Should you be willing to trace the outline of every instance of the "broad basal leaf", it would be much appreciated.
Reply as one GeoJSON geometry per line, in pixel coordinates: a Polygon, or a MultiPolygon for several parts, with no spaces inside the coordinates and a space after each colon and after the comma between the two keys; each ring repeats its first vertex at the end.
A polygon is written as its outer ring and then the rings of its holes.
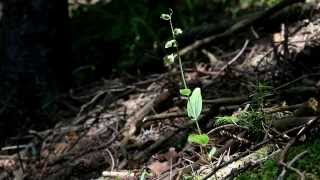
{"type": "Polygon", "coordinates": [[[201,145],[207,145],[209,141],[209,137],[205,134],[200,134],[202,135],[196,134],[190,134],[188,137],[188,142],[191,143],[195,143],[201,145]]]}
{"type": "Polygon", "coordinates": [[[192,93],[188,100],[187,107],[188,118],[189,116],[192,120],[197,121],[201,113],[202,109],[202,102],[201,89],[199,88],[195,88],[192,93]]]}
{"type": "Polygon", "coordinates": [[[180,94],[180,95],[184,96],[189,97],[191,93],[191,90],[187,88],[188,89],[181,89],[179,90],[180,94]]]}

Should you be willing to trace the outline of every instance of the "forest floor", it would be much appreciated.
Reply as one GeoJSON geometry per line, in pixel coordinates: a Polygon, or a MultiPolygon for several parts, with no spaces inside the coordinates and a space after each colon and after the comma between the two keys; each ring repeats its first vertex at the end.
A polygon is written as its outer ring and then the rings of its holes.
{"type": "Polygon", "coordinates": [[[201,88],[202,102],[202,110],[198,122],[201,132],[209,137],[209,141],[201,145],[191,142],[189,134],[199,132],[195,123],[188,117],[187,108],[188,98],[180,95],[179,90],[181,85],[179,66],[171,65],[166,73],[154,74],[141,78],[124,77],[99,81],[83,87],[75,89],[55,100],[59,107],[59,111],[56,115],[57,123],[54,128],[43,131],[30,130],[26,138],[27,143],[23,145],[9,145],[1,148],[0,163],[0,179],[158,179],[259,179],[320,179],[320,170],[318,165],[320,161],[319,129],[320,125],[319,80],[320,35],[319,6],[305,4],[284,9],[292,3],[287,3],[238,22],[228,27],[221,33],[212,35],[181,49],[183,59],[200,59],[201,61],[184,63],[185,77],[190,89],[201,88]],[[293,17],[289,22],[283,23],[283,17],[288,18],[293,17]],[[212,45],[223,42],[223,46],[212,45]]]}

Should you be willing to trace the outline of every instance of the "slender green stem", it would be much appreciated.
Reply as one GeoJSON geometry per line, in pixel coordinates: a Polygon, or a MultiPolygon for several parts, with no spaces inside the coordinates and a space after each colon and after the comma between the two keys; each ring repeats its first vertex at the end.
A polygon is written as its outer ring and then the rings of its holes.
{"type": "Polygon", "coordinates": [[[198,121],[196,121],[196,124],[199,135],[203,134],[201,132],[201,130],[199,126],[198,121]]]}
{"type": "MultiPolygon", "coordinates": [[[[188,89],[184,75],[184,71],[183,70],[181,58],[179,54],[178,53],[178,59],[181,75],[181,76],[183,83],[185,89],[188,89]]],[[[178,48],[177,51],[179,53],[178,48]]]]}
{"type": "MultiPolygon", "coordinates": [[[[199,126],[198,121],[196,121],[196,124],[199,135],[203,134],[201,132],[201,130],[199,126]]],[[[200,151],[202,155],[204,151],[202,145],[200,145],[200,151]]]]}
{"type": "MultiPolygon", "coordinates": [[[[173,25],[172,20],[171,18],[173,13],[172,9],[168,9],[170,10],[170,17],[169,21],[172,35],[173,40],[175,40],[175,46],[178,59],[179,65],[181,76],[182,82],[183,80],[183,85],[185,89],[188,89],[187,84],[185,79],[184,74],[182,63],[181,57],[179,53],[178,42],[177,44],[176,36],[175,34],[173,25]]],[[[198,121],[195,121],[199,135],[202,135],[201,130],[199,126],[198,121]]],[[[202,146],[200,144],[200,150],[203,155],[203,153],[204,151],[202,146]]],[[[189,102],[189,99],[188,100],[189,102]]]]}
{"type": "MultiPolygon", "coordinates": [[[[178,56],[179,67],[181,75],[181,76],[183,83],[184,88],[186,89],[188,88],[186,82],[184,75],[184,73],[182,63],[181,57],[179,53],[178,43],[177,45],[176,43],[177,58],[178,56]]],[[[173,39],[176,40],[176,36],[175,35],[172,21],[171,16],[169,22],[170,22],[170,26],[172,34],[173,39]]],[[[171,10],[170,16],[172,15],[172,11],[171,10]]]]}
{"type": "Polygon", "coordinates": [[[171,31],[173,38],[174,40],[175,38],[174,30],[173,26],[172,19],[171,18],[169,19],[171,31]]]}

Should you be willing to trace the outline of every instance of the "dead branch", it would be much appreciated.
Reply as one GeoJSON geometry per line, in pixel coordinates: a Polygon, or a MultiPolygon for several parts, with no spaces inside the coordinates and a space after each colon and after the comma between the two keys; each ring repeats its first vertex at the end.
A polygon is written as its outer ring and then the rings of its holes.
{"type": "Polygon", "coordinates": [[[115,179],[119,178],[122,179],[129,179],[127,180],[133,179],[131,180],[136,179],[134,178],[138,176],[138,174],[131,171],[103,171],[102,176],[105,177],[115,179]]]}
{"type": "Polygon", "coordinates": [[[142,122],[143,118],[152,111],[153,108],[158,106],[161,103],[166,100],[171,96],[171,92],[168,90],[166,90],[157,96],[153,100],[148,103],[141,109],[128,119],[123,129],[122,133],[124,137],[122,141],[122,144],[127,144],[127,143],[132,137],[135,132],[136,132],[137,128],[137,124],[142,122]]]}
{"type": "MultiPolygon", "coordinates": [[[[293,163],[294,163],[308,152],[309,151],[304,151],[300,153],[293,158],[287,165],[287,167],[292,167],[293,163]]],[[[278,180],[283,180],[285,176],[286,172],[286,168],[283,168],[282,172],[280,174],[277,179],[278,180]]],[[[298,173],[300,176],[301,178],[301,174],[303,175],[302,173],[298,173]]]]}
{"type": "Polygon", "coordinates": [[[174,112],[170,113],[163,113],[150,116],[145,116],[147,117],[143,118],[143,122],[145,123],[147,122],[154,121],[158,120],[171,118],[182,117],[186,117],[187,115],[186,113],[174,112]]]}
{"type": "Polygon", "coordinates": [[[297,117],[292,116],[291,117],[287,117],[281,118],[277,120],[272,121],[271,125],[276,128],[276,129],[280,131],[284,131],[294,127],[302,125],[306,123],[312,119],[314,119],[316,116],[297,117]]]}
{"type": "Polygon", "coordinates": [[[251,153],[253,152],[251,151],[255,151],[260,148],[261,148],[265,145],[269,143],[270,139],[266,139],[268,140],[265,140],[252,147],[248,150],[242,153],[238,156],[232,158],[228,161],[222,163],[218,166],[213,167],[215,168],[210,169],[210,172],[202,178],[202,180],[206,180],[210,178],[215,175],[216,172],[220,169],[232,163],[233,162],[238,160],[250,154],[251,153]]]}
{"type": "Polygon", "coordinates": [[[314,119],[316,114],[317,116],[319,113],[319,104],[317,100],[313,98],[310,98],[309,100],[299,106],[299,108],[294,111],[293,116],[285,117],[278,119],[272,121],[271,124],[274,127],[279,130],[286,130],[290,128],[302,125],[306,123],[311,119],[314,119]]]}
{"type": "Polygon", "coordinates": [[[280,112],[288,111],[292,111],[297,109],[301,107],[302,106],[304,105],[302,104],[296,104],[294,105],[289,105],[277,107],[265,108],[262,110],[266,113],[270,114],[280,112]]]}
{"type": "Polygon", "coordinates": [[[236,172],[240,172],[245,168],[249,166],[255,166],[258,164],[279,153],[279,150],[273,150],[275,149],[274,145],[268,144],[251,153],[237,160],[218,170],[214,175],[209,178],[215,180],[225,179],[230,176],[234,176],[236,172]]]}
{"type": "Polygon", "coordinates": [[[308,131],[315,122],[319,120],[319,117],[315,117],[315,118],[309,120],[300,130],[295,137],[292,138],[286,145],[282,151],[280,155],[279,162],[278,160],[278,165],[287,168],[296,172],[300,175],[299,172],[298,172],[293,169],[286,166],[285,160],[290,147],[294,144],[297,140],[298,139],[308,131]]]}
{"type": "MultiPolygon", "coordinates": [[[[222,73],[224,71],[238,59],[239,59],[239,58],[243,53],[247,47],[248,43],[249,45],[249,40],[246,40],[242,48],[238,54],[231,60],[225,65],[221,68],[215,77],[218,77],[220,73],[222,73]]],[[[210,84],[206,85],[209,86],[210,86],[210,84]]]]}
{"type": "Polygon", "coordinates": [[[182,56],[189,52],[194,50],[217,39],[225,38],[232,35],[237,32],[241,31],[251,26],[255,23],[262,20],[287,7],[296,3],[304,2],[304,0],[284,0],[279,3],[273,7],[269,9],[254,16],[252,16],[247,19],[245,19],[236,23],[228,29],[222,33],[207,37],[203,39],[195,41],[194,43],[180,50],[179,54],[182,56]]]}
{"type": "Polygon", "coordinates": [[[248,96],[239,96],[237,97],[228,97],[220,98],[209,100],[210,99],[204,100],[202,101],[205,103],[215,105],[229,105],[240,104],[250,99],[249,98],[248,96]]]}
{"type": "Polygon", "coordinates": [[[191,128],[190,127],[195,124],[191,121],[183,125],[183,127],[178,129],[174,131],[169,132],[163,137],[158,140],[153,144],[148,147],[143,151],[137,154],[133,159],[136,160],[141,160],[150,156],[150,152],[151,152],[157,148],[161,145],[169,140],[169,139],[183,130],[187,128],[191,128]]]}
{"type": "MultiPolygon", "coordinates": [[[[231,138],[233,139],[230,139],[224,143],[223,147],[219,148],[214,155],[214,156],[218,157],[219,156],[224,152],[233,146],[234,146],[237,141],[235,138],[231,138]]],[[[244,137],[244,136],[246,133],[247,132],[243,131],[236,136],[241,138],[244,137]]]]}

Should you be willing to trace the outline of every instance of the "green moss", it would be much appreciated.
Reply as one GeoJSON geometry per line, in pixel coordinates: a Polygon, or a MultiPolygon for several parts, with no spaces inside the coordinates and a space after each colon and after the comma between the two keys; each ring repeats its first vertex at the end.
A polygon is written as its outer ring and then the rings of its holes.
{"type": "MultiPolygon", "coordinates": [[[[306,172],[308,177],[317,177],[319,180],[320,176],[320,165],[319,167],[320,161],[320,139],[316,139],[315,141],[311,142],[307,142],[307,143],[296,147],[291,150],[288,156],[288,159],[291,159],[302,151],[307,150],[308,152],[302,159],[298,160],[294,167],[306,172]]],[[[293,177],[292,175],[291,178],[293,177]]]]}
{"type": "Polygon", "coordinates": [[[268,161],[264,162],[262,166],[258,168],[251,170],[241,174],[240,176],[235,179],[241,180],[254,179],[268,180],[271,179],[275,179],[277,176],[277,166],[276,161],[272,160],[266,160],[268,161]]]}
{"type": "Polygon", "coordinates": [[[264,113],[259,111],[253,110],[249,110],[247,111],[243,111],[236,115],[226,116],[218,116],[216,120],[216,124],[218,125],[231,124],[235,124],[242,127],[248,128],[251,136],[253,136],[253,139],[257,140],[261,140],[261,139],[263,136],[263,130],[262,123],[265,122],[265,117],[264,113]]]}
{"type": "MultiPolygon", "coordinates": [[[[309,152],[300,159],[294,163],[293,167],[294,167],[305,173],[307,179],[320,179],[320,140],[318,137],[317,139],[309,140],[303,144],[297,145],[293,147],[289,150],[288,159],[289,161],[297,155],[303,151],[307,150],[309,152]]],[[[274,179],[277,177],[281,170],[278,169],[277,163],[277,159],[272,159],[265,162],[259,167],[248,170],[245,172],[240,174],[236,179],[242,180],[253,179],[264,179],[262,180],[274,179]]],[[[287,176],[288,175],[286,179],[292,180],[300,178],[294,173],[288,170],[287,176]]]]}

